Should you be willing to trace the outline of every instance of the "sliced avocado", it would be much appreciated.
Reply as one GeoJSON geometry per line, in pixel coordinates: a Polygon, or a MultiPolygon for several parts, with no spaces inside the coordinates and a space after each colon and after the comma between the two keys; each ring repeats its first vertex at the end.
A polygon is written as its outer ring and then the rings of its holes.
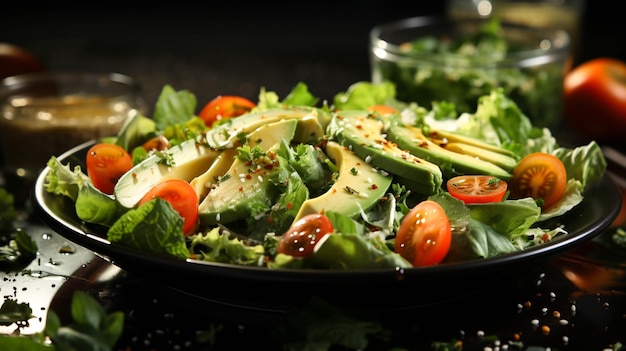
{"type": "Polygon", "coordinates": [[[339,175],[332,188],[320,196],[305,201],[294,219],[296,221],[306,215],[331,211],[338,212],[353,218],[358,216],[361,209],[366,211],[373,207],[387,191],[393,179],[390,175],[385,175],[367,164],[353,152],[335,142],[329,141],[325,149],[326,153],[336,164],[339,170],[339,175]]]}
{"type": "MultiPolygon", "coordinates": [[[[198,207],[200,220],[203,225],[214,225],[220,223],[229,223],[241,219],[249,217],[253,206],[258,203],[264,203],[270,205],[278,195],[278,191],[273,183],[268,178],[272,170],[267,167],[258,167],[235,157],[227,172],[219,176],[217,183],[208,192],[198,207]]],[[[248,135],[247,142],[250,147],[258,147],[265,151],[277,151],[282,140],[291,141],[296,133],[298,121],[294,119],[284,119],[273,123],[264,124],[248,135]]]]}
{"type": "MultiPolygon", "coordinates": [[[[206,195],[209,193],[210,189],[215,187],[219,178],[226,174],[233,163],[238,153],[236,147],[238,143],[235,143],[232,148],[224,149],[209,168],[202,174],[193,179],[190,183],[198,196],[199,201],[202,202],[206,195]]],[[[248,135],[246,137],[247,142],[251,147],[258,146],[265,150],[275,144],[279,143],[283,137],[290,139],[297,133],[297,128],[300,124],[296,119],[284,120],[272,123],[264,124],[248,135]]]]}
{"type": "Polygon", "coordinates": [[[442,172],[436,164],[420,158],[399,147],[385,138],[382,133],[386,126],[380,116],[369,114],[365,111],[339,111],[332,118],[327,131],[331,139],[336,141],[352,150],[357,155],[368,163],[387,172],[401,176],[411,182],[409,187],[422,194],[434,194],[440,187],[443,180],[442,172]]]}
{"type": "Polygon", "coordinates": [[[504,155],[500,153],[478,147],[478,146],[456,142],[450,142],[442,145],[443,148],[457,153],[472,156],[476,159],[484,161],[498,166],[510,172],[514,169],[518,162],[513,158],[504,155]]]}
{"type": "MultiPolygon", "coordinates": [[[[421,129],[413,126],[405,126],[397,124],[391,124],[387,131],[388,139],[396,143],[401,148],[407,150],[412,154],[418,157],[425,159],[438,165],[446,178],[450,178],[457,175],[464,174],[483,174],[492,175],[504,180],[512,178],[510,172],[502,168],[498,165],[485,160],[475,155],[456,152],[456,150],[445,148],[427,138],[423,133],[421,129]]],[[[475,146],[474,151],[480,150],[485,154],[489,156],[500,155],[503,159],[508,157],[494,152],[490,150],[482,149],[475,146]]]]}
{"type": "Polygon", "coordinates": [[[475,146],[481,149],[487,150],[496,153],[501,154],[517,161],[519,160],[519,156],[513,152],[507,149],[502,148],[498,146],[487,143],[481,140],[464,135],[447,131],[439,131],[430,131],[428,134],[428,138],[435,142],[440,144],[453,143],[457,143],[475,146]]]}
{"type": "Polygon", "coordinates": [[[193,138],[160,153],[154,153],[136,165],[119,179],[114,189],[114,196],[121,205],[127,208],[131,208],[135,206],[147,191],[163,180],[173,178],[178,178],[189,181],[203,172],[212,164],[220,152],[215,150],[210,149],[205,146],[198,143],[193,138]]]}
{"type": "Polygon", "coordinates": [[[204,199],[211,189],[215,187],[219,178],[223,176],[229,169],[233,163],[236,156],[237,156],[238,152],[236,148],[224,149],[206,171],[200,175],[199,175],[190,181],[191,186],[194,188],[200,203],[204,199]]]}
{"type": "Polygon", "coordinates": [[[209,147],[218,149],[229,148],[233,147],[233,142],[242,134],[248,134],[255,130],[262,125],[286,119],[294,119],[298,121],[298,130],[296,133],[294,141],[306,143],[314,142],[323,137],[325,129],[329,122],[330,116],[328,112],[320,109],[309,107],[287,107],[289,108],[272,109],[261,112],[251,113],[227,120],[223,123],[210,130],[206,134],[205,141],[209,147]]]}

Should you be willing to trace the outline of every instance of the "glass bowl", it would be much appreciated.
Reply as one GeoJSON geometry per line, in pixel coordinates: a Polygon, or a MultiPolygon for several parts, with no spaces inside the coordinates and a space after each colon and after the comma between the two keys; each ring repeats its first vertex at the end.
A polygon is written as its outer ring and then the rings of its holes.
{"type": "Polygon", "coordinates": [[[57,156],[74,146],[90,140],[116,135],[128,118],[137,113],[142,113],[146,110],[141,87],[138,81],[129,76],[117,73],[81,72],[49,72],[16,75],[0,80],[0,163],[2,167],[2,174],[8,186],[16,192],[17,202],[28,197],[28,193],[38,172],[44,167],[51,156],[57,156]]]}
{"type": "Polygon", "coordinates": [[[570,38],[565,30],[541,29],[489,19],[470,19],[456,20],[434,17],[414,17],[375,26],[370,33],[370,50],[371,78],[374,83],[390,81],[396,85],[397,100],[408,102],[416,102],[430,110],[433,101],[446,101],[454,103],[458,113],[467,112],[474,114],[479,96],[487,95],[495,88],[502,88],[507,96],[511,97],[536,126],[552,128],[558,126],[561,120],[563,79],[570,66],[570,38]],[[482,39],[475,39],[480,35],[482,39]]]}

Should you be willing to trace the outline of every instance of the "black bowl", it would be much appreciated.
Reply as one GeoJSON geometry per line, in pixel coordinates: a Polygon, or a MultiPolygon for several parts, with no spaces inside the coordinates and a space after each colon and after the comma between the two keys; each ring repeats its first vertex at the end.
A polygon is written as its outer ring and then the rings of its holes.
{"type": "MultiPolygon", "coordinates": [[[[584,193],[584,201],[558,220],[569,233],[546,243],[513,253],[485,259],[443,264],[435,266],[405,269],[356,270],[317,270],[273,269],[169,258],[135,250],[109,242],[104,228],[90,226],[77,218],[73,202],[66,198],[48,193],[44,185],[48,170],[44,169],[38,176],[33,192],[33,206],[44,223],[67,239],[93,251],[110,262],[131,273],[155,279],[185,296],[202,299],[208,302],[266,313],[280,313],[305,302],[314,295],[334,304],[383,311],[396,311],[445,302],[480,291],[487,283],[509,278],[591,239],[609,226],[617,215],[621,206],[621,198],[617,187],[607,175],[584,193]]],[[[71,149],[59,157],[60,162],[85,167],[85,153],[94,142],[89,142],[71,149]]]]}

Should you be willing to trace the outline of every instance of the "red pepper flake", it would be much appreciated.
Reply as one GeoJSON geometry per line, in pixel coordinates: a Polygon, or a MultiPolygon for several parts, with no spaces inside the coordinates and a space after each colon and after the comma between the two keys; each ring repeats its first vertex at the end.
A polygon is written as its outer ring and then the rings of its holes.
{"type": "Polygon", "coordinates": [[[293,208],[293,204],[292,202],[288,202],[287,205],[287,209],[289,210],[293,208]]]}
{"type": "Polygon", "coordinates": [[[248,180],[252,179],[252,175],[248,173],[248,174],[245,175],[245,178],[248,180]]]}
{"type": "Polygon", "coordinates": [[[241,185],[238,189],[239,192],[243,192],[243,188],[241,185]]]}
{"type": "Polygon", "coordinates": [[[371,189],[375,190],[378,189],[378,188],[377,184],[372,184],[371,189]]]}

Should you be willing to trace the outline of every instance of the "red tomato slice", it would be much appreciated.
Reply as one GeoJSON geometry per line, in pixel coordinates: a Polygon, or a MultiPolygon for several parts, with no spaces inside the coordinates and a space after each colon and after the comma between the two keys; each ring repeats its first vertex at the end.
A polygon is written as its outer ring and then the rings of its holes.
{"type": "Polygon", "coordinates": [[[248,99],[240,96],[226,95],[222,96],[220,95],[215,98],[205,105],[198,116],[203,119],[206,125],[210,127],[216,122],[221,120],[238,116],[246,113],[256,106],[256,104],[248,99]]]}
{"type": "Polygon", "coordinates": [[[133,167],[132,158],[124,148],[114,144],[102,143],[93,145],[88,151],[86,158],[86,166],[88,175],[94,187],[107,194],[113,194],[115,185],[121,176],[133,167]]]}
{"type": "Polygon", "coordinates": [[[511,198],[516,199],[527,197],[531,197],[542,202],[541,209],[548,209],[560,200],[565,190],[567,183],[567,177],[566,170],[561,160],[557,157],[551,154],[541,152],[537,152],[528,155],[523,158],[514,169],[512,178],[509,183],[511,191],[511,198]]]}
{"type": "Polygon", "coordinates": [[[403,219],[397,232],[394,247],[394,251],[413,264],[413,266],[428,266],[440,263],[445,257],[450,249],[452,238],[450,221],[443,208],[435,201],[427,200],[415,205],[403,219]]]}
{"type": "Polygon", "coordinates": [[[497,178],[497,177],[485,175],[462,175],[449,179],[446,184],[448,192],[454,197],[462,201],[467,204],[474,203],[480,203],[497,202],[502,201],[506,193],[508,186],[506,182],[497,178]]]}
{"type": "Polygon", "coordinates": [[[192,234],[197,225],[198,219],[198,198],[192,186],[187,182],[181,179],[167,179],[157,184],[145,194],[138,204],[139,206],[157,197],[161,198],[169,202],[174,210],[176,210],[184,220],[183,227],[183,232],[186,236],[192,234]]]}
{"type": "Polygon", "coordinates": [[[316,244],[326,235],[333,232],[334,229],[328,217],[322,214],[311,214],[303,217],[294,223],[283,235],[280,241],[277,249],[278,253],[286,254],[297,257],[303,257],[311,255],[316,244]]]}

